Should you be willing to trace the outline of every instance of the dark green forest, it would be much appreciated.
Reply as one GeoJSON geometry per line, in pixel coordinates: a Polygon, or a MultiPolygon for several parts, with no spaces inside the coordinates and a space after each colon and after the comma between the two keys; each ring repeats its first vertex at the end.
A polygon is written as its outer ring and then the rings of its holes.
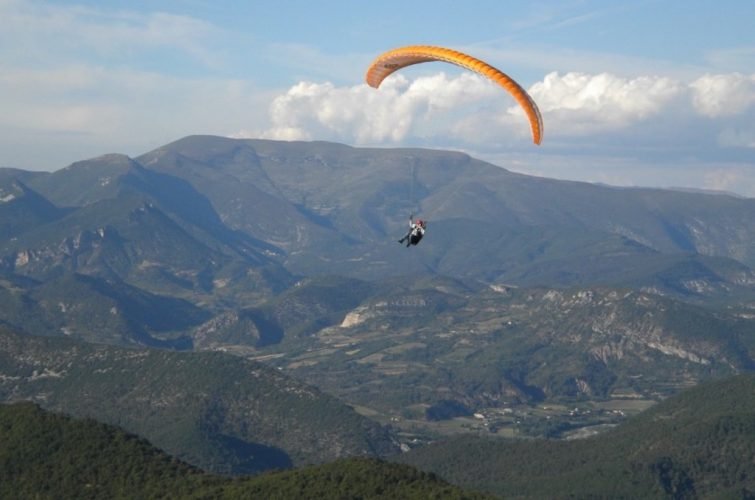
{"type": "Polygon", "coordinates": [[[30,403],[0,405],[0,498],[33,499],[72,498],[323,498],[436,498],[440,499],[485,498],[482,494],[466,492],[441,480],[433,474],[419,471],[409,466],[364,458],[342,459],[328,464],[281,472],[269,472],[252,478],[231,478],[208,474],[168,456],[145,440],[114,427],[84,419],[78,420],[45,411],[30,403]]]}

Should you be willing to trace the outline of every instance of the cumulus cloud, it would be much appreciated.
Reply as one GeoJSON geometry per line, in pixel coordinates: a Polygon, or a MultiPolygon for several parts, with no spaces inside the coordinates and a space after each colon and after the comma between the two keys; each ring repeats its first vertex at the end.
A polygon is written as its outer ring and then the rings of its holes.
{"type": "Polygon", "coordinates": [[[648,76],[629,79],[606,73],[592,75],[581,73],[569,73],[562,75],[555,72],[547,75],[544,79],[531,87],[530,92],[551,125],[550,130],[567,129],[570,134],[581,133],[591,133],[597,130],[615,129],[639,122],[659,113],[684,91],[682,84],[669,78],[648,76]]]}
{"type": "Polygon", "coordinates": [[[337,139],[360,144],[402,141],[411,135],[421,135],[438,123],[449,110],[454,110],[479,102],[495,94],[495,89],[481,78],[474,75],[465,74],[452,78],[442,73],[434,76],[418,78],[411,82],[401,75],[387,79],[378,90],[363,84],[349,87],[336,87],[330,83],[301,82],[273,100],[270,109],[271,128],[264,133],[263,137],[281,139],[299,139],[322,138],[337,139]]]}
{"type": "Polygon", "coordinates": [[[733,74],[708,75],[689,81],[660,76],[621,77],[610,73],[591,74],[572,72],[561,74],[554,71],[527,89],[542,111],[545,127],[544,149],[529,148],[530,131],[524,113],[504,91],[480,76],[464,72],[455,76],[440,74],[409,79],[400,74],[387,78],[379,90],[363,85],[341,87],[328,83],[299,82],[274,99],[269,109],[270,127],[258,136],[288,140],[326,139],[355,144],[388,145],[417,145],[460,149],[514,170],[557,177],[626,185],[690,186],[735,191],[752,196],[755,192],[755,165],[746,162],[742,148],[755,148],[753,76],[733,74]],[[507,153],[515,150],[525,155],[514,163],[507,153]],[[730,161],[739,163],[726,165],[727,149],[730,161]]]}
{"type": "MultiPolygon", "coordinates": [[[[270,108],[271,127],[261,134],[265,137],[281,139],[328,139],[360,144],[396,143],[434,137],[460,144],[481,144],[500,140],[520,141],[530,133],[523,112],[504,91],[482,77],[468,73],[451,76],[442,73],[409,80],[402,75],[391,76],[376,90],[363,85],[338,87],[330,83],[300,82],[274,99],[270,108]]],[[[693,129],[698,128],[697,133],[710,132],[708,121],[725,116],[739,116],[744,121],[751,121],[755,98],[755,77],[738,74],[707,75],[689,83],[663,76],[645,76],[626,78],[607,73],[593,74],[552,72],[528,89],[544,116],[546,138],[570,138],[598,134],[605,136],[633,131],[656,134],[661,125],[653,125],[662,118],[668,142],[674,142],[673,134],[680,134],[681,140],[688,140],[693,129]]],[[[755,139],[752,129],[728,123],[718,129],[718,144],[725,147],[738,146],[751,147],[755,139]]]]}
{"type": "Polygon", "coordinates": [[[696,110],[703,115],[714,118],[739,114],[744,112],[755,103],[755,75],[745,75],[738,73],[731,74],[705,75],[690,84],[693,94],[693,103],[696,110]]]}

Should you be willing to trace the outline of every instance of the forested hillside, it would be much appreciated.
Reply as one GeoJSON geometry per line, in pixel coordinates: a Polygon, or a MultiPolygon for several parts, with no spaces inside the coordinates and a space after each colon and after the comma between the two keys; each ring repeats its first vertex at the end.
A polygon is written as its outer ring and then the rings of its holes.
{"type": "Polygon", "coordinates": [[[372,459],[349,459],[290,472],[271,473],[249,479],[232,479],[210,475],[170,457],[146,441],[119,429],[89,420],[78,420],[46,412],[31,404],[0,405],[0,497],[17,499],[92,498],[303,498],[311,499],[332,498],[427,498],[472,499],[485,497],[449,485],[430,474],[420,472],[410,467],[372,459]]]}
{"type": "Polygon", "coordinates": [[[518,441],[465,437],[428,446],[401,456],[401,461],[435,473],[457,485],[471,485],[506,497],[529,498],[749,498],[755,494],[755,375],[750,374],[703,384],[662,403],[613,430],[592,438],[570,441],[530,440],[518,441]]]}

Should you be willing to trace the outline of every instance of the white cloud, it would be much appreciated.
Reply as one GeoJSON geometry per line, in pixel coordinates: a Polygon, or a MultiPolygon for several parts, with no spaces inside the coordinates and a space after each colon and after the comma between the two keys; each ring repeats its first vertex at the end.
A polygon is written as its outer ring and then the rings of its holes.
{"type": "Polygon", "coordinates": [[[566,135],[581,133],[588,133],[609,128],[618,129],[646,119],[661,112],[667,104],[679,96],[683,91],[682,84],[669,78],[646,76],[629,79],[606,73],[595,75],[580,73],[568,73],[563,76],[557,73],[549,73],[544,79],[531,87],[530,92],[544,116],[548,118],[548,130],[565,130],[566,135]]]}
{"type": "Polygon", "coordinates": [[[738,191],[751,197],[755,192],[755,165],[749,163],[741,149],[755,147],[753,122],[752,77],[734,74],[708,75],[689,82],[660,76],[621,77],[613,74],[553,73],[527,89],[542,111],[545,127],[544,148],[530,148],[529,129],[522,111],[505,92],[485,79],[466,72],[452,77],[442,73],[410,80],[403,75],[393,75],[377,90],[364,85],[341,87],[328,83],[301,82],[275,98],[269,109],[271,126],[260,136],[279,139],[323,139],[355,144],[386,145],[417,145],[465,150],[480,158],[505,158],[515,150],[524,155],[513,164],[504,162],[499,165],[527,173],[624,185],[684,186],[738,191]]]}
{"type": "MultiPolygon", "coordinates": [[[[529,133],[523,113],[501,89],[479,76],[468,73],[451,76],[441,73],[433,76],[422,76],[411,81],[401,75],[393,75],[377,90],[361,85],[340,88],[330,83],[300,82],[275,99],[270,108],[271,127],[264,135],[271,138],[321,138],[359,143],[392,143],[436,137],[461,143],[479,144],[503,137],[518,141],[529,133]]],[[[543,114],[547,138],[573,138],[597,133],[606,136],[643,128],[650,120],[673,124],[675,119],[679,127],[665,127],[669,142],[673,142],[673,134],[696,126],[689,120],[696,120],[701,128],[712,118],[732,114],[748,117],[755,99],[755,77],[735,74],[707,75],[690,83],[661,76],[620,77],[612,74],[559,73],[553,72],[528,89],[543,114]]],[[[752,137],[748,129],[740,127],[722,134],[718,143],[723,146],[749,145],[752,137]]]]}
{"type": "Polygon", "coordinates": [[[755,75],[744,75],[737,73],[729,74],[705,75],[692,82],[690,86],[693,92],[693,104],[699,113],[712,118],[741,114],[748,110],[755,102],[755,75]]]}
{"type": "Polygon", "coordinates": [[[281,139],[300,138],[324,138],[360,144],[391,142],[399,142],[410,136],[420,136],[443,120],[448,110],[457,110],[466,105],[480,102],[487,97],[492,97],[496,92],[493,86],[478,76],[466,74],[451,78],[442,73],[434,76],[418,78],[410,83],[405,77],[398,75],[387,79],[378,90],[364,84],[348,87],[336,87],[330,83],[301,82],[291,88],[284,94],[275,98],[270,107],[271,128],[264,133],[264,137],[281,139]]]}

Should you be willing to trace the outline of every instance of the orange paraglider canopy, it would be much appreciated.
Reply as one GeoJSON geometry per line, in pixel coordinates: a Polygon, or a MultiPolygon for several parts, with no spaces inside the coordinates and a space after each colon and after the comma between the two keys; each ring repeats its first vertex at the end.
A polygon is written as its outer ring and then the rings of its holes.
{"type": "Polygon", "coordinates": [[[485,62],[463,53],[450,49],[441,47],[421,45],[415,45],[390,50],[378,56],[369,67],[366,74],[366,81],[371,87],[378,88],[383,80],[392,73],[410,65],[434,61],[441,61],[453,64],[475,72],[488,78],[509,92],[523,109],[529,120],[532,132],[533,142],[538,145],[541,143],[543,132],[542,117],[535,103],[526,91],[509,76],[485,62]]]}

